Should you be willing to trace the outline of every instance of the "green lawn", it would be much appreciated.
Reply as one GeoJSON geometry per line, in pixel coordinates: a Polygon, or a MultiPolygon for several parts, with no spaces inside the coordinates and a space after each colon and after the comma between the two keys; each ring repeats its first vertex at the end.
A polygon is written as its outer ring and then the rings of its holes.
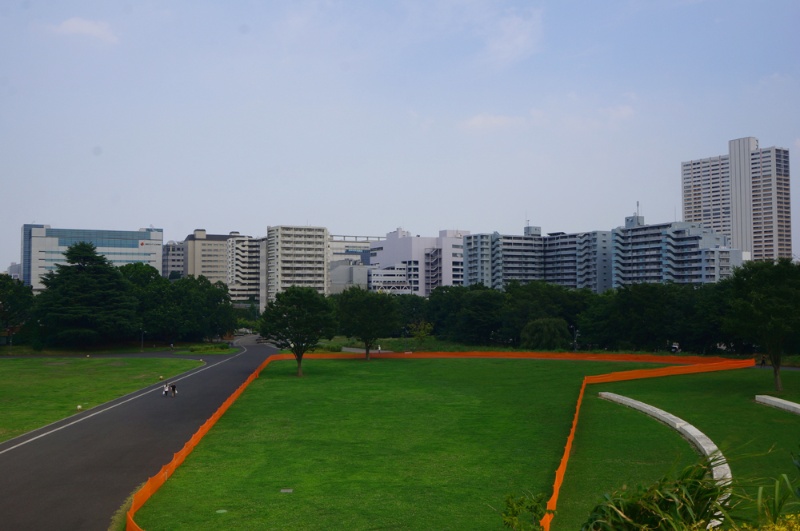
{"type": "MultiPolygon", "coordinates": [[[[797,475],[789,454],[800,450],[800,416],[754,403],[755,394],[768,394],[800,403],[800,371],[781,371],[785,392],[778,396],[774,391],[771,369],[743,369],[730,371],[593,385],[588,386],[566,479],[560,495],[559,510],[552,527],[553,531],[578,529],[590,509],[600,498],[598,493],[609,492],[625,484],[632,486],[645,482],[636,479],[635,472],[641,467],[652,468],[652,463],[661,461],[678,471],[686,461],[685,449],[678,458],[675,452],[667,452],[660,459],[656,444],[662,439],[678,446],[688,447],[672,430],[643,414],[598,398],[597,392],[610,391],[642,401],[665,410],[692,424],[712,439],[728,459],[735,480],[752,485],[767,485],[770,478],[785,472],[796,479],[797,475]]],[[[751,508],[744,516],[753,517],[754,513],[751,508]]]]}
{"type": "Polygon", "coordinates": [[[77,413],[78,404],[85,410],[157,382],[160,376],[167,378],[202,365],[200,361],[179,359],[111,358],[92,357],[49,358],[0,358],[0,442],[77,413]]]}
{"type": "Polygon", "coordinates": [[[653,365],[531,360],[375,360],[367,362],[360,360],[309,360],[304,363],[305,378],[296,378],[294,361],[274,362],[247,390],[157,494],[137,513],[136,520],[146,530],[171,529],[501,529],[499,512],[508,493],[549,492],[570,427],[582,376],[653,365]]]}

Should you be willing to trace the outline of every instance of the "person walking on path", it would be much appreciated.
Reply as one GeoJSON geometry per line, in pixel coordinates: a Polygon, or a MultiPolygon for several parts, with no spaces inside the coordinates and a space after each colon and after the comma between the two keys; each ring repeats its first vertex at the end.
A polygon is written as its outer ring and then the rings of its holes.
{"type": "Polygon", "coordinates": [[[168,396],[169,392],[170,389],[168,384],[165,384],[163,390],[163,396],[166,397],[168,396]]]}
{"type": "Polygon", "coordinates": [[[765,367],[766,363],[766,355],[764,354],[762,354],[760,363],[760,367],[763,368],[765,367]]]}
{"type": "Polygon", "coordinates": [[[175,397],[177,393],[177,387],[175,383],[170,383],[169,386],[169,388],[171,392],[172,397],[175,397]]]}

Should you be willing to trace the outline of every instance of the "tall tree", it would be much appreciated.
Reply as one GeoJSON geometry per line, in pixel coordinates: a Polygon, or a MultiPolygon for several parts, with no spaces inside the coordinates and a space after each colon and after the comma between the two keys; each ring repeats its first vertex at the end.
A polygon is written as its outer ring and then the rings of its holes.
{"type": "Polygon", "coordinates": [[[166,337],[165,331],[169,326],[169,320],[164,314],[163,309],[170,304],[171,298],[167,292],[170,287],[169,281],[160,275],[157,269],[147,264],[141,263],[132,263],[119,267],[120,271],[129,284],[129,288],[132,294],[137,300],[137,325],[142,333],[146,332],[148,337],[172,341],[175,337],[166,337]]]}
{"type": "Polygon", "coordinates": [[[725,329],[742,338],[753,342],[766,351],[773,368],[775,388],[778,392],[783,390],[780,374],[782,357],[791,345],[796,345],[800,334],[800,264],[794,264],[788,259],[781,259],[775,262],[768,261],[748,262],[736,269],[731,277],[723,282],[730,285],[730,310],[724,322],[725,329]]]}
{"type": "Polygon", "coordinates": [[[502,311],[505,299],[505,294],[497,290],[481,287],[482,288],[469,290],[461,300],[460,308],[457,313],[457,323],[456,327],[458,340],[469,345],[489,345],[495,343],[503,343],[498,334],[502,324],[502,311]]]}
{"type": "Polygon", "coordinates": [[[17,329],[26,322],[33,306],[34,299],[31,287],[25,285],[20,281],[6,274],[0,274],[0,325],[8,337],[9,345],[13,345],[13,336],[17,329]]]}
{"type": "Polygon", "coordinates": [[[71,246],[65,251],[66,265],[56,264],[56,270],[43,275],[42,282],[46,289],[36,297],[35,317],[40,323],[44,341],[58,345],[84,346],[99,343],[111,343],[132,338],[137,326],[135,297],[129,292],[129,286],[118,269],[103,256],[98,254],[94,245],[86,242],[80,242],[71,246]]]}
{"type": "Polygon", "coordinates": [[[482,286],[472,286],[468,287],[460,286],[440,286],[433,290],[428,300],[427,306],[429,321],[433,325],[435,334],[437,338],[455,341],[459,341],[458,313],[463,303],[463,299],[470,290],[479,289],[486,289],[482,286]]]}
{"type": "Polygon", "coordinates": [[[397,302],[399,319],[399,325],[398,335],[404,337],[413,336],[412,329],[418,327],[420,323],[427,322],[427,305],[428,299],[423,297],[411,294],[404,294],[394,296],[395,301],[397,302]]]}
{"type": "Polygon", "coordinates": [[[224,283],[218,282],[213,284],[203,275],[196,277],[189,275],[171,283],[169,292],[175,305],[162,308],[165,317],[170,318],[170,326],[178,326],[175,332],[181,339],[192,340],[210,339],[234,330],[236,326],[236,319],[227,288],[224,283]],[[171,318],[176,316],[172,311],[175,307],[180,312],[174,322],[171,318]]]}
{"type": "Polygon", "coordinates": [[[396,300],[390,295],[383,293],[371,292],[354,286],[341,293],[337,300],[337,312],[341,332],[349,337],[353,337],[364,343],[366,360],[370,360],[370,352],[379,338],[386,337],[396,330],[398,326],[398,310],[396,300]]]}
{"type": "Polygon", "coordinates": [[[275,300],[268,304],[259,321],[259,329],[262,336],[273,341],[279,348],[291,350],[297,362],[297,375],[302,377],[302,360],[305,353],[317,347],[320,339],[333,337],[335,326],[334,312],[330,303],[325,297],[312,288],[298,287],[290,287],[277,295],[275,300]]]}

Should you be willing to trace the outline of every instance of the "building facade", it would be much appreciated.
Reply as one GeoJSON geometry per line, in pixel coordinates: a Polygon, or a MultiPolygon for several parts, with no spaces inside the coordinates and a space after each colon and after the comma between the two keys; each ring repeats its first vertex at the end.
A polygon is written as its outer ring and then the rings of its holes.
{"type": "Polygon", "coordinates": [[[749,137],[730,141],[728,154],[681,163],[684,222],[700,223],[730,238],[731,247],[743,250],[745,258],[760,260],[792,257],[789,153],[787,149],[773,147],[760,149],[757,138],[749,137]]]}
{"type": "Polygon", "coordinates": [[[405,283],[408,287],[403,291],[426,297],[439,286],[459,286],[464,284],[464,236],[470,233],[465,231],[449,230],[441,230],[438,237],[429,237],[413,236],[407,231],[399,228],[388,234],[384,240],[371,243],[369,264],[375,268],[370,272],[371,279],[378,279],[381,275],[377,270],[388,269],[393,282],[399,282],[398,272],[405,272],[405,283]]]}
{"type": "Polygon", "coordinates": [[[245,305],[249,303],[258,304],[260,295],[260,239],[232,232],[226,241],[226,251],[227,261],[225,282],[228,288],[231,301],[236,305],[245,305]]]}
{"type": "Polygon", "coordinates": [[[22,280],[22,265],[13,261],[7,269],[7,274],[13,279],[18,280],[22,280]]]}
{"type": "Polygon", "coordinates": [[[227,283],[227,240],[233,236],[238,236],[239,232],[233,232],[227,235],[209,234],[203,229],[197,229],[185,238],[184,276],[191,275],[197,277],[204,276],[212,283],[220,282],[227,283]]]}
{"type": "Polygon", "coordinates": [[[275,301],[276,295],[291,286],[310,287],[324,295],[329,295],[329,236],[328,229],[323,227],[295,226],[268,226],[267,237],[261,240],[260,287],[260,301],[262,310],[269,301],[275,301]]]}
{"type": "Polygon", "coordinates": [[[611,231],[605,231],[569,234],[558,232],[542,236],[540,227],[526,226],[523,235],[479,234],[464,236],[465,285],[480,284],[502,291],[511,282],[527,283],[533,281],[544,281],[570,288],[586,288],[599,293],[611,288],[611,231]]]}
{"type": "Polygon", "coordinates": [[[163,245],[162,252],[162,276],[166,278],[183,277],[185,266],[185,242],[180,242],[170,241],[163,245]]]}
{"type": "Polygon", "coordinates": [[[526,226],[523,235],[514,235],[495,233],[468,234],[464,236],[464,285],[472,285],[481,284],[494,289],[503,290],[512,281],[524,283],[536,280],[544,280],[543,241],[540,227],[526,226]]]}
{"type": "Polygon", "coordinates": [[[611,231],[592,231],[581,233],[551,233],[543,238],[544,250],[544,281],[575,289],[588,289],[598,294],[612,288],[612,238],[611,231]]]}
{"type": "Polygon", "coordinates": [[[107,258],[116,267],[131,263],[145,263],[162,272],[162,253],[163,229],[145,228],[133,231],[82,229],[64,229],[52,228],[48,225],[25,224],[22,228],[21,249],[22,281],[37,291],[44,289],[41,279],[48,272],[55,271],[58,264],[66,265],[64,253],[70,246],[80,242],[92,243],[99,254],[107,258]]]}
{"type": "Polygon", "coordinates": [[[359,287],[365,290],[369,289],[369,271],[373,267],[367,265],[371,243],[382,241],[385,237],[367,236],[329,235],[329,294],[336,294],[340,293],[351,287],[359,287]]]}
{"type": "Polygon", "coordinates": [[[639,283],[663,283],[700,284],[717,282],[730,276],[734,267],[742,265],[742,251],[728,247],[728,238],[698,223],[676,222],[651,225],[644,225],[644,217],[636,215],[625,218],[625,227],[618,227],[612,231],[613,246],[612,265],[612,287],[616,288],[639,283]]]}

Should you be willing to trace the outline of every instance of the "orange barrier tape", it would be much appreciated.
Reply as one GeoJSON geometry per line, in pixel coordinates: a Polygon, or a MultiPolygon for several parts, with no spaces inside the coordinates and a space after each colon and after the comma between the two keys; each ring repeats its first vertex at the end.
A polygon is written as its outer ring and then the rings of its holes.
{"type": "Polygon", "coordinates": [[[164,483],[184,461],[200,441],[216,422],[241,394],[248,385],[268,366],[271,361],[293,359],[293,355],[273,355],[263,362],[248,378],[215,412],[192,436],[178,453],[174,454],[173,458],[168,464],[164,465],[156,475],[148,479],[142,487],[133,495],[131,507],[126,514],[126,531],[143,531],[134,520],[135,514],[144,504],[164,483]]]}
{"type": "MultiPolygon", "coordinates": [[[[696,358],[705,361],[692,365],[685,365],[648,369],[642,369],[604,374],[604,375],[585,376],[580,390],[572,425],[560,464],[555,474],[552,497],[548,500],[546,507],[551,513],[545,515],[540,522],[545,531],[549,531],[557,504],[559,494],[565,475],[578,423],[579,414],[585,389],[587,384],[602,383],[668,376],[737,369],[754,366],[755,362],[753,359],[743,360],[728,360],[721,358],[696,358]]],[[[669,358],[667,355],[660,358],[669,358]]]]}
{"type": "MultiPolygon", "coordinates": [[[[560,464],[556,471],[552,495],[546,508],[555,512],[559,493],[565,474],[574,439],[586,384],[599,383],[733,369],[753,366],[756,362],[752,359],[739,361],[722,358],[709,358],[690,356],[629,355],[619,354],[583,354],[528,352],[419,352],[415,353],[383,353],[370,355],[376,359],[444,359],[485,358],[508,359],[550,359],[584,361],[618,361],[672,364],[677,366],[619,372],[585,377],[580,390],[571,427],[560,464]]],[[[175,471],[210,429],[247,387],[271,362],[294,359],[293,354],[278,354],[267,358],[197,431],[171,461],[152,477],[133,495],[131,507],[126,514],[126,531],[143,531],[134,520],[135,514],[175,471]]],[[[333,353],[329,354],[305,354],[305,359],[364,359],[364,354],[352,354],[333,353]]],[[[553,513],[545,515],[540,524],[548,531],[553,517],[553,513]]]]}

